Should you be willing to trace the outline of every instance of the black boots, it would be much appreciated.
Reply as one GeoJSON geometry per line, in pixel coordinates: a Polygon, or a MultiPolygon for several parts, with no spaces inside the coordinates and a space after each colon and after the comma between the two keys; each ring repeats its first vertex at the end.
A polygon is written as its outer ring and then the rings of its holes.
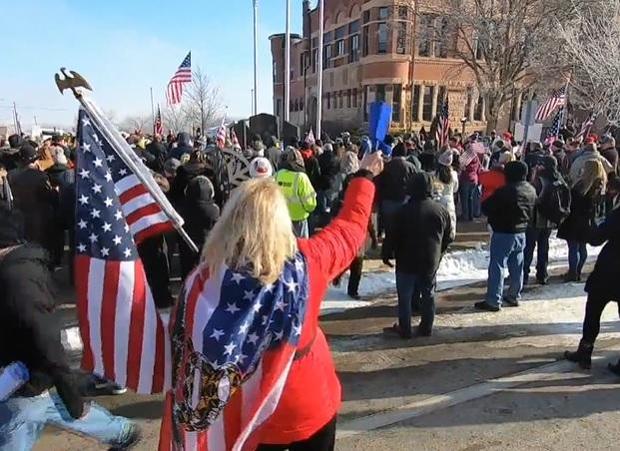
{"type": "Polygon", "coordinates": [[[591,369],[591,358],[593,350],[593,344],[584,342],[584,340],[582,339],[576,352],[565,351],[564,358],[572,362],[578,363],[581,368],[586,369],[591,369]]]}

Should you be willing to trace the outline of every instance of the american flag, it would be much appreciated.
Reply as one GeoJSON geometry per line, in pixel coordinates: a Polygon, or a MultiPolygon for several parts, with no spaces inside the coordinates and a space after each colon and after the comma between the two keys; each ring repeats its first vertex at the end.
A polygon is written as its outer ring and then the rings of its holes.
{"type": "Polygon", "coordinates": [[[596,117],[596,113],[592,113],[588,116],[587,120],[582,123],[580,132],[577,134],[575,138],[578,139],[584,138],[588,136],[590,134],[591,130],[594,125],[596,117]]]}
{"type": "Polygon", "coordinates": [[[554,118],[552,125],[547,132],[547,139],[557,138],[560,134],[560,130],[563,124],[564,112],[566,108],[562,107],[557,112],[554,118]]]}
{"type": "Polygon", "coordinates": [[[311,128],[305,138],[304,142],[309,145],[314,145],[316,141],[314,133],[312,128],[311,128]]]}
{"type": "Polygon", "coordinates": [[[164,130],[163,129],[162,117],[161,112],[159,105],[158,104],[158,109],[157,114],[155,120],[154,129],[154,133],[157,135],[163,135],[164,130]]]}
{"type": "Polygon", "coordinates": [[[565,106],[567,97],[566,94],[566,87],[564,86],[558,90],[554,91],[550,97],[539,107],[536,116],[536,120],[540,122],[546,121],[551,115],[556,108],[565,106]]]}
{"type": "Polygon", "coordinates": [[[436,142],[437,140],[438,150],[448,143],[449,135],[450,122],[449,121],[449,107],[447,95],[443,100],[439,111],[437,117],[436,142]]]}
{"type": "Polygon", "coordinates": [[[191,50],[185,58],[171,79],[168,84],[166,93],[167,99],[169,105],[175,105],[181,103],[184,86],[192,81],[191,56],[191,50]]]}
{"type": "Polygon", "coordinates": [[[187,279],[170,323],[170,331],[172,340],[173,386],[166,396],[165,411],[160,434],[159,450],[245,450],[256,449],[258,437],[254,433],[275,411],[284,388],[299,342],[304,320],[308,293],[308,280],[304,257],[299,254],[286,264],[283,273],[274,284],[265,285],[243,272],[233,271],[225,266],[214,272],[202,264],[187,279]]]}
{"type": "Polygon", "coordinates": [[[227,129],[223,120],[219,128],[218,129],[216,137],[216,144],[218,148],[223,149],[225,148],[226,141],[227,135],[227,129]]]}
{"type": "Polygon", "coordinates": [[[230,134],[231,132],[231,139],[233,147],[237,147],[236,148],[240,147],[240,144],[235,131],[234,128],[232,128],[230,134]]]}
{"type": "Polygon", "coordinates": [[[173,229],[172,224],[146,188],[115,151],[93,119],[84,109],[79,112],[78,137],[79,144],[76,173],[76,247],[75,270],[78,312],[81,336],[84,346],[82,365],[85,370],[105,377],[140,393],[161,392],[169,383],[170,346],[164,326],[156,311],[154,302],[136,246],[141,240],[173,229]]]}

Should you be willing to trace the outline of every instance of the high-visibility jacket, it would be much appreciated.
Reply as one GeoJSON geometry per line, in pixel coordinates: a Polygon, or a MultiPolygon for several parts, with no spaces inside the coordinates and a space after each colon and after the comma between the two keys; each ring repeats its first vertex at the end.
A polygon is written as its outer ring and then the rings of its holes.
{"type": "Polygon", "coordinates": [[[276,181],[280,187],[286,199],[290,216],[293,221],[304,221],[314,211],[317,205],[316,193],[307,175],[302,172],[296,172],[286,169],[282,169],[276,173],[276,181]]]}

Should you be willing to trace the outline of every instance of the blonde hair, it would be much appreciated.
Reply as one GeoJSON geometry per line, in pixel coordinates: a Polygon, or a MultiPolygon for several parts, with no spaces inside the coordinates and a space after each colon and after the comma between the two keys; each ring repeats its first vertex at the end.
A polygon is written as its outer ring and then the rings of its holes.
{"type": "Polygon", "coordinates": [[[583,171],[575,185],[575,187],[582,195],[591,194],[600,194],[603,192],[607,182],[607,175],[601,162],[597,160],[587,160],[584,165],[583,171]]]}
{"type": "Polygon", "coordinates": [[[274,283],[282,272],[286,261],[292,258],[297,250],[297,242],[292,230],[292,224],[285,199],[278,185],[272,179],[254,179],[246,182],[236,189],[227,203],[219,220],[209,234],[202,253],[202,259],[211,269],[216,271],[224,264],[234,270],[243,269],[264,283],[274,283]]]}

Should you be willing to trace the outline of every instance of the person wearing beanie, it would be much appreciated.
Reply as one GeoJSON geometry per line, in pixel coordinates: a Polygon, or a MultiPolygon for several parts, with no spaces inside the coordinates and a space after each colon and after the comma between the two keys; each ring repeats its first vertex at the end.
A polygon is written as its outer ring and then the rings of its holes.
{"type": "Polygon", "coordinates": [[[537,249],[536,280],[540,285],[546,285],[548,278],[548,261],[549,241],[552,230],[557,229],[561,222],[567,217],[570,210],[571,198],[570,189],[558,171],[558,163],[555,157],[549,155],[542,157],[539,165],[535,167],[533,175],[531,179],[538,196],[534,213],[526,232],[526,245],[524,253],[524,284],[528,284],[529,275],[535,249],[537,249]]]}
{"type": "Polygon", "coordinates": [[[270,162],[267,158],[263,157],[256,157],[250,164],[250,168],[249,170],[251,178],[270,178],[273,174],[273,169],[270,162]]]}
{"type": "Polygon", "coordinates": [[[475,304],[475,308],[488,311],[496,312],[500,310],[503,305],[518,307],[523,285],[523,255],[526,239],[525,234],[527,227],[533,216],[537,196],[534,187],[527,182],[528,168],[524,162],[514,161],[506,164],[504,171],[506,179],[506,185],[496,190],[482,205],[482,211],[488,217],[488,221],[493,231],[491,238],[487,291],[485,300],[475,304]],[[504,294],[504,283],[506,264],[510,277],[510,284],[508,292],[504,294]]]}
{"type": "Polygon", "coordinates": [[[612,173],[618,173],[618,165],[619,157],[618,152],[616,148],[616,141],[614,137],[608,134],[601,137],[600,143],[599,150],[602,156],[608,160],[612,167],[612,173]]]}
{"type": "Polygon", "coordinates": [[[456,236],[457,221],[456,216],[455,196],[458,191],[459,186],[458,181],[458,175],[452,167],[454,156],[453,151],[449,148],[439,155],[437,169],[434,179],[434,189],[437,201],[445,207],[449,214],[451,225],[451,239],[454,240],[456,236]]]}
{"type": "Polygon", "coordinates": [[[281,168],[276,174],[276,181],[283,193],[287,203],[295,234],[299,238],[305,238],[309,237],[308,217],[317,207],[316,191],[305,172],[305,167],[303,158],[300,152],[294,148],[288,147],[285,153],[281,168]]]}
{"type": "Polygon", "coordinates": [[[4,167],[6,171],[10,171],[18,167],[19,163],[20,156],[19,155],[20,149],[23,143],[23,139],[19,135],[15,134],[10,136],[9,136],[7,141],[9,147],[0,149],[0,166],[4,167]]]}

